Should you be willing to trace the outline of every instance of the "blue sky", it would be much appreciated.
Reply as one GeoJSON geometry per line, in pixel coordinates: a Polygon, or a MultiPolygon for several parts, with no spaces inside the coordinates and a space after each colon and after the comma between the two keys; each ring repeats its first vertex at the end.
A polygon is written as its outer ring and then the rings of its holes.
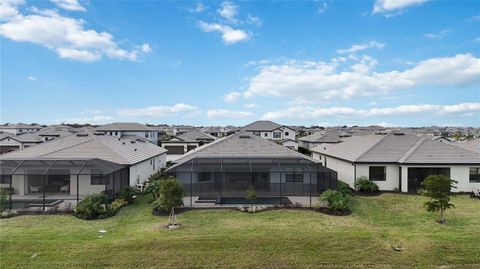
{"type": "Polygon", "coordinates": [[[1,122],[36,122],[46,124],[69,122],[100,124],[117,121],[134,121],[148,123],[211,125],[243,125],[258,119],[269,119],[283,124],[306,125],[317,124],[327,126],[342,125],[429,126],[480,126],[480,1],[437,1],[415,0],[393,1],[257,1],[253,2],[141,1],[101,1],[65,0],[37,1],[5,0],[0,3],[1,69],[1,122]]]}

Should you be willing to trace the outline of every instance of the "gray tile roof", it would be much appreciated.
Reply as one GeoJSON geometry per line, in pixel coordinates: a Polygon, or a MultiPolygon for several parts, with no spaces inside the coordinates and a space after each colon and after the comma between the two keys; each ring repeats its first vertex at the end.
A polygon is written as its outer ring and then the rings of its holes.
{"type": "Polygon", "coordinates": [[[95,135],[86,133],[83,135],[72,135],[57,139],[45,142],[36,146],[8,153],[1,155],[0,159],[29,159],[42,158],[63,159],[96,158],[120,164],[131,165],[153,157],[157,156],[166,152],[166,150],[150,143],[137,141],[133,143],[129,141],[122,141],[115,137],[107,135],[95,135]]]}
{"type": "Polygon", "coordinates": [[[14,134],[5,132],[0,134],[0,140],[7,138],[7,137],[22,143],[41,143],[43,140],[39,136],[34,133],[26,133],[14,134]]]}
{"type": "Polygon", "coordinates": [[[340,138],[340,133],[336,131],[332,130],[327,130],[329,131],[320,131],[304,137],[298,138],[299,141],[301,141],[313,143],[338,143],[342,141],[340,138]]]}
{"type": "Polygon", "coordinates": [[[475,139],[473,140],[457,142],[453,143],[452,145],[468,150],[475,152],[480,153],[480,139],[475,139]]]}
{"type": "Polygon", "coordinates": [[[12,124],[4,125],[0,125],[0,128],[5,129],[30,129],[34,128],[35,129],[39,129],[43,128],[42,126],[38,125],[33,125],[18,123],[20,124],[12,124]]]}
{"type": "Polygon", "coordinates": [[[256,121],[252,123],[247,125],[240,129],[247,131],[272,131],[281,127],[282,127],[282,125],[275,123],[271,121],[256,121]]]}
{"type": "Polygon", "coordinates": [[[430,164],[480,163],[480,154],[465,150],[455,146],[432,140],[430,138],[406,134],[402,135],[397,135],[393,132],[386,135],[376,135],[356,136],[344,139],[346,140],[338,144],[326,144],[313,148],[312,151],[353,162],[393,163],[430,164]]]}
{"type": "Polygon", "coordinates": [[[116,122],[118,123],[113,123],[100,126],[95,129],[98,131],[153,131],[156,129],[139,123],[129,122],[116,122]]]}
{"type": "Polygon", "coordinates": [[[199,131],[200,130],[195,129],[190,131],[176,136],[176,137],[184,142],[193,142],[208,141],[212,141],[216,139],[212,136],[199,131]]]}
{"type": "Polygon", "coordinates": [[[276,143],[261,138],[245,131],[240,131],[240,132],[224,138],[220,139],[191,151],[186,154],[181,158],[175,161],[176,164],[170,168],[170,169],[182,164],[195,158],[221,158],[219,157],[228,158],[232,157],[247,158],[295,158],[306,159],[316,163],[320,162],[276,143]]]}

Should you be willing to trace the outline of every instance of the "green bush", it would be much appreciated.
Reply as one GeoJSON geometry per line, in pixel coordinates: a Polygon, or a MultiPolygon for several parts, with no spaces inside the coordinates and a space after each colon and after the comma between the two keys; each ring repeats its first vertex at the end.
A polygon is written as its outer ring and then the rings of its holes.
{"type": "Polygon", "coordinates": [[[250,205],[252,205],[257,198],[257,194],[254,186],[251,186],[247,189],[245,198],[249,201],[250,205]]]}
{"type": "Polygon", "coordinates": [[[320,197],[320,201],[326,201],[328,209],[338,212],[343,211],[349,209],[351,200],[350,195],[345,195],[341,192],[336,190],[330,190],[330,189],[323,192],[320,197]]]}
{"type": "Polygon", "coordinates": [[[126,186],[117,193],[117,197],[124,200],[129,204],[133,202],[134,196],[138,195],[140,192],[139,190],[135,188],[130,186],[126,186]]]}
{"type": "Polygon", "coordinates": [[[159,196],[160,188],[160,181],[161,179],[165,179],[164,175],[160,172],[158,171],[150,176],[147,181],[145,192],[148,193],[152,193],[152,194],[156,200],[159,196]]]}
{"type": "Polygon", "coordinates": [[[111,216],[115,214],[115,210],[113,210],[111,206],[107,204],[107,196],[104,194],[93,194],[84,198],[82,201],[78,202],[74,209],[75,216],[82,219],[94,219],[105,218],[111,216]]]}
{"type": "Polygon", "coordinates": [[[365,177],[362,177],[358,178],[355,184],[356,189],[361,191],[364,192],[370,193],[374,193],[379,191],[379,189],[378,185],[374,182],[369,180],[365,177]]]}
{"type": "Polygon", "coordinates": [[[170,178],[164,179],[159,180],[158,187],[159,187],[157,199],[153,202],[153,209],[160,211],[169,212],[172,207],[177,207],[183,205],[183,200],[184,192],[183,185],[179,181],[174,178],[170,178]]]}
{"type": "Polygon", "coordinates": [[[110,204],[112,205],[110,205],[113,210],[117,211],[122,207],[129,204],[128,203],[125,199],[123,199],[119,198],[121,199],[116,199],[110,204]]]}
{"type": "Polygon", "coordinates": [[[350,189],[349,185],[341,181],[337,181],[337,191],[343,194],[344,195],[353,195],[353,193],[352,189],[350,189]]]}
{"type": "Polygon", "coordinates": [[[3,211],[7,206],[7,191],[3,189],[1,189],[0,192],[0,212],[4,212],[3,211]]]}

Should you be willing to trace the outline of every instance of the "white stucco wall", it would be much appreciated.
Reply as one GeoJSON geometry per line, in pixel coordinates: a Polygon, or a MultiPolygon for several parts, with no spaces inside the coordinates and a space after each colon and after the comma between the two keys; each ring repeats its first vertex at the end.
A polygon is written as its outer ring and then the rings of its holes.
{"type": "Polygon", "coordinates": [[[326,156],[322,156],[322,162],[324,166],[333,170],[337,172],[337,179],[348,184],[350,187],[354,188],[354,184],[355,180],[354,179],[355,169],[353,165],[349,162],[342,160],[326,156]]]}
{"type": "Polygon", "coordinates": [[[131,166],[130,166],[129,170],[130,178],[130,185],[135,186],[138,182],[142,183],[146,181],[150,175],[154,174],[162,168],[166,166],[166,154],[162,154],[162,155],[149,159],[131,166]],[[155,166],[153,165],[155,162],[155,166]]]}
{"type": "Polygon", "coordinates": [[[380,190],[392,191],[399,188],[399,166],[395,164],[384,164],[378,163],[380,164],[356,164],[357,169],[356,172],[356,177],[358,178],[364,176],[369,178],[369,166],[386,166],[386,181],[373,181],[378,185],[380,190]]]}

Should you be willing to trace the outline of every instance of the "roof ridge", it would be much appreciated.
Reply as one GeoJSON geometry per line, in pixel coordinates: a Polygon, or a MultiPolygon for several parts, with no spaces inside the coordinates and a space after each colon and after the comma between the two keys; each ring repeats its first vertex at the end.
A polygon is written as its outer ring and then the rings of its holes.
{"type": "Polygon", "coordinates": [[[427,140],[425,136],[422,136],[407,152],[396,162],[401,163],[402,163],[406,161],[423,143],[427,140]]]}
{"type": "MultiPolygon", "coordinates": [[[[86,140],[79,143],[74,144],[69,146],[52,151],[45,154],[39,155],[40,156],[44,156],[61,151],[72,148],[76,146],[84,144],[93,140],[95,139],[93,138],[88,137],[90,138],[86,140]]],[[[60,141],[60,139],[56,139],[52,141],[60,141]]],[[[41,145],[46,145],[42,143],[41,145]]],[[[65,137],[69,137],[71,136],[67,136],[65,137]]]]}
{"type": "MultiPolygon", "coordinates": [[[[360,159],[369,152],[382,141],[388,136],[392,134],[391,133],[387,133],[389,134],[383,135],[383,137],[373,144],[368,150],[361,154],[356,158],[353,161],[355,162],[360,159]]],[[[373,134],[373,136],[376,136],[376,134],[373,134]]]]}

